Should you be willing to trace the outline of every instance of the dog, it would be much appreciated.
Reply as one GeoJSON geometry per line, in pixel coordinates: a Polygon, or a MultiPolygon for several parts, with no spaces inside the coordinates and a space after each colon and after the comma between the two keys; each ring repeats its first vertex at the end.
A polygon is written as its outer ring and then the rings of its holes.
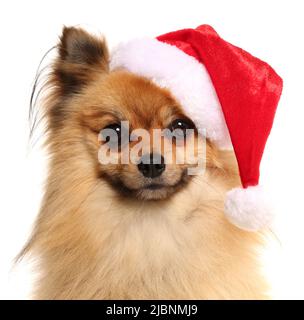
{"type": "MultiPolygon", "coordinates": [[[[121,139],[121,121],[128,121],[132,129],[144,128],[149,134],[154,129],[180,129],[183,135],[186,129],[193,129],[193,140],[199,142],[201,134],[168,89],[159,87],[150,80],[121,69],[109,71],[109,52],[104,38],[91,35],[81,28],[64,27],[57,49],[58,55],[51,68],[47,83],[48,93],[41,108],[47,122],[46,143],[50,155],[49,168],[45,192],[40,211],[31,236],[20,255],[22,257],[30,253],[37,257],[39,278],[34,288],[33,297],[37,299],[266,299],[268,287],[260,267],[258,251],[263,244],[263,234],[243,231],[229,223],[223,214],[225,192],[241,184],[237,164],[233,151],[220,150],[207,138],[204,149],[205,161],[204,174],[188,176],[187,171],[193,164],[164,163],[166,149],[161,147],[148,154],[150,158],[157,154],[163,160],[159,163],[115,163],[101,164],[98,155],[101,147],[107,145],[107,140],[100,137],[100,131],[106,127],[118,132],[118,145],[121,139]]],[[[173,140],[173,161],[180,147],[177,139],[173,140]]],[[[124,145],[119,145],[116,155],[121,156],[124,145]]],[[[137,141],[129,141],[129,146],[134,146],[137,141]]]]}

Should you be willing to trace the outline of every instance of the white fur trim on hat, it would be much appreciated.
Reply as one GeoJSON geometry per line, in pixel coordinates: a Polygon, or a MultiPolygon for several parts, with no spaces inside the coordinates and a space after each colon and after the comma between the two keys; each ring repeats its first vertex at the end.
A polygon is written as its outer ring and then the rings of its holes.
{"type": "Polygon", "coordinates": [[[254,186],[252,187],[248,187],[245,189],[241,188],[237,188],[233,189],[227,193],[225,204],[225,212],[226,216],[231,223],[242,229],[249,231],[255,231],[260,230],[269,226],[273,219],[273,211],[271,207],[269,202],[265,196],[265,194],[260,186],[254,186]]]}
{"type": "Polygon", "coordinates": [[[162,42],[152,38],[146,38],[142,39],[138,39],[118,45],[111,54],[110,69],[113,70],[122,68],[138,75],[143,76],[148,78],[161,87],[168,88],[173,95],[182,106],[187,114],[194,122],[198,128],[202,130],[210,140],[214,141],[220,148],[231,148],[231,143],[229,134],[222,111],[222,109],[210,77],[204,65],[199,62],[193,57],[185,53],[176,47],[162,42]]]}

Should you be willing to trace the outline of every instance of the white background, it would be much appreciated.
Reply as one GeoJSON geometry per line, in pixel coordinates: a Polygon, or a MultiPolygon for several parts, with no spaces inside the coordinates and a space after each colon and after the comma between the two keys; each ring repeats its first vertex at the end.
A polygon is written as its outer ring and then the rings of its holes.
{"type": "Polygon", "coordinates": [[[273,286],[273,298],[304,298],[304,215],[303,204],[304,192],[303,188],[304,106],[303,100],[304,86],[304,36],[303,1],[272,1],[266,0],[244,1],[189,1],[131,1],[88,1],[10,1],[0,3],[0,88],[1,92],[0,99],[0,132],[1,146],[0,171],[0,298],[11,299],[29,298],[28,293],[31,287],[31,278],[27,265],[23,264],[17,268],[12,268],[11,262],[26,240],[39,207],[46,170],[44,153],[38,145],[32,149],[28,142],[28,112],[30,92],[37,66],[44,53],[56,43],[63,25],[80,25],[106,35],[111,47],[119,41],[141,36],[153,36],[186,27],[195,27],[204,23],[211,24],[223,38],[243,48],[271,64],[284,80],[284,91],[278,110],[273,130],[268,142],[261,168],[261,181],[271,192],[275,199],[278,217],[274,232],[278,238],[271,240],[265,258],[266,271],[273,286]]]}

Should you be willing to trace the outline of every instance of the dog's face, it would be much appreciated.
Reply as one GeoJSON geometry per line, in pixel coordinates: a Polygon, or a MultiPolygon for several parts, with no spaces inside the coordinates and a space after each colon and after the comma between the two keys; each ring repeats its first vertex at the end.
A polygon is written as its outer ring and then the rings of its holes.
{"type": "Polygon", "coordinates": [[[86,125],[92,132],[91,138],[92,142],[99,136],[99,141],[96,145],[100,151],[98,159],[98,149],[94,151],[96,161],[102,162],[107,152],[113,155],[112,163],[98,163],[98,169],[100,178],[105,180],[119,192],[129,196],[133,196],[143,199],[163,199],[187,183],[191,177],[186,170],[196,164],[187,162],[183,156],[190,153],[190,148],[194,148],[194,157],[200,149],[198,134],[194,124],[183,112],[181,108],[167,91],[159,88],[147,80],[122,71],[116,71],[104,76],[84,91],[82,99],[82,116],[86,125]],[[106,138],[107,130],[113,130],[116,134],[114,142],[106,138]],[[126,161],[122,164],[123,156],[126,161]]]}
{"type": "Polygon", "coordinates": [[[135,75],[123,70],[109,71],[109,61],[107,48],[104,41],[91,36],[82,30],[72,28],[64,29],[59,48],[60,55],[54,65],[50,82],[54,89],[52,96],[52,106],[48,111],[50,132],[59,143],[52,142],[55,147],[65,140],[67,149],[77,150],[86,163],[92,167],[96,178],[106,182],[120,194],[146,200],[155,200],[164,199],[186,186],[192,177],[187,169],[197,167],[200,158],[204,157],[205,164],[210,165],[213,147],[200,136],[192,120],[184,113],[182,108],[168,90],[158,87],[149,80],[135,75]],[[107,135],[110,131],[114,132],[114,139],[107,135]],[[102,162],[107,155],[112,161],[102,162]]]}

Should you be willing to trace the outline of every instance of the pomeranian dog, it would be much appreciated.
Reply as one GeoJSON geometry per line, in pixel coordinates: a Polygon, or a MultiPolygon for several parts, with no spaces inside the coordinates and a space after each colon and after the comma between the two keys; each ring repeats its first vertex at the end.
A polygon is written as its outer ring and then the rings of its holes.
{"type": "MultiPolygon", "coordinates": [[[[257,251],[262,243],[261,234],[243,231],[229,223],[223,214],[225,193],[232,188],[241,184],[234,152],[220,150],[207,138],[205,145],[205,169],[202,175],[188,175],[187,171],[194,163],[165,163],[166,149],[162,147],[149,153],[150,162],[101,164],[98,155],[101,146],[107,145],[108,139],[100,139],[100,131],[105,128],[113,129],[117,134],[119,147],[116,155],[120,157],[123,149],[121,121],[128,121],[131,129],[143,128],[149,132],[155,129],[181,129],[182,137],[173,140],[173,159],[177,154],[186,138],[185,129],[193,129],[194,141],[199,141],[200,135],[193,123],[169,91],[156,85],[148,79],[123,70],[110,71],[108,49],[104,39],[94,36],[79,28],[64,27],[58,46],[58,56],[52,65],[52,71],[48,79],[48,95],[42,107],[47,121],[47,135],[46,142],[50,156],[49,170],[43,203],[31,237],[20,256],[32,253],[37,257],[39,277],[34,290],[34,298],[40,299],[267,299],[267,287],[260,269],[257,251]],[[160,163],[153,162],[155,153],[162,159],[160,163]]],[[[135,145],[136,141],[130,141],[130,146],[135,145]]]]}

